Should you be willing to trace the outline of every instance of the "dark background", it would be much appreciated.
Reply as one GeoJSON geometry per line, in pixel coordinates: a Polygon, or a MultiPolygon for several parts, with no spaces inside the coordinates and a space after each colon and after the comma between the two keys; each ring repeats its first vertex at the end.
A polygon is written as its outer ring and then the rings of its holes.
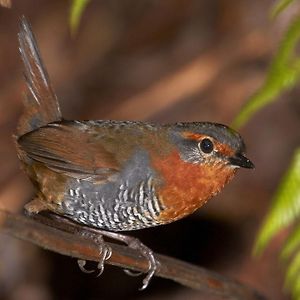
{"type": "MultiPolygon", "coordinates": [[[[68,24],[69,1],[13,1],[13,9],[0,8],[0,203],[0,207],[15,212],[21,212],[24,204],[31,198],[32,192],[30,183],[20,169],[12,138],[22,107],[22,98],[25,88],[22,76],[22,66],[18,53],[17,35],[19,18],[24,14],[31,23],[39,44],[43,58],[59,98],[65,119],[116,119],[147,120],[161,122],[190,121],[211,121],[229,124],[245,102],[263,82],[268,66],[295,8],[287,10],[275,23],[270,21],[269,12],[274,1],[266,0],[241,1],[211,0],[202,1],[190,0],[139,1],[129,0],[91,1],[83,16],[78,34],[73,40],[70,35],[68,24]]],[[[287,233],[282,233],[274,240],[261,259],[252,259],[251,252],[255,236],[282,175],[289,164],[294,149],[299,143],[300,108],[299,91],[298,87],[284,94],[279,101],[259,112],[241,131],[248,147],[248,156],[256,163],[255,171],[242,170],[230,185],[201,210],[182,221],[132,234],[141,238],[143,242],[155,251],[200,265],[237,279],[263,292],[272,300],[290,299],[282,293],[284,267],[277,260],[280,244],[287,233]]],[[[77,266],[75,259],[58,255],[38,248],[30,244],[2,235],[0,239],[0,299],[159,299],[214,299],[166,280],[155,278],[145,292],[138,292],[142,277],[129,277],[119,269],[108,266],[100,278],[82,273],[77,266]]]]}

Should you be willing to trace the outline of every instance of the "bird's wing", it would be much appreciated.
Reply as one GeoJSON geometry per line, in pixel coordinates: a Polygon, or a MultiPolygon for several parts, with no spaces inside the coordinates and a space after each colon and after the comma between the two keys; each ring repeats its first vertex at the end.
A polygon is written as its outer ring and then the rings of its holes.
{"type": "Polygon", "coordinates": [[[59,172],[65,172],[74,177],[91,176],[95,176],[99,179],[105,179],[119,171],[119,164],[116,160],[114,154],[106,150],[101,141],[94,138],[89,131],[77,126],[70,126],[59,123],[53,123],[34,131],[21,136],[18,140],[20,146],[27,156],[35,161],[40,162],[52,169],[59,172]]]}

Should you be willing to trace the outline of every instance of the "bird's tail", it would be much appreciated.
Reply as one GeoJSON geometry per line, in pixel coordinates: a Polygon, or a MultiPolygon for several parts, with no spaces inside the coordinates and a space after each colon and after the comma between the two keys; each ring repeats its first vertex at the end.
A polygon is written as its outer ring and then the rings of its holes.
{"type": "Polygon", "coordinates": [[[18,34],[19,45],[19,49],[24,65],[24,75],[28,89],[28,93],[24,100],[24,111],[19,121],[17,129],[17,136],[20,136],[26,133],[34,130],[51,122],[58,121],[62,119],[58,100],[53,90],[46,70],[43,64],[36,41],[33,34],[30,26],[25,17],[21,17],[20,30],[18,34]]]}

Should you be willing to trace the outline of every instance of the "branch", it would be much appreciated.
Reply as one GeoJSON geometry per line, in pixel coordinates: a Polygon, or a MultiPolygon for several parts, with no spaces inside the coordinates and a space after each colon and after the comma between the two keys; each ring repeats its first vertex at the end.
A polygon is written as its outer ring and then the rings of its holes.
{"type": "MultiPolygon", "coordinates": [[[[14,214],[0,210],[0,228],[3,233],[8,234],[20,239],[31,242],[43,248],[65,255],[95,262],[99,261],[99,247],[93,241],[76,234],[76,229],[81,227],[78,225],[70,225],[67,221],[65,225],[48,217],[39,216],[39,221],[33,218],[14,214]]],[[[155,275],[161,277],[169,279],[188,287],[223,298],[235,300],[261,300],[265,298],[253,290],[237,282],[211,271],[183,262],[179,260],[158,254],[155,254],[155,258],[159,261],[160,266],[155,275]]],[[[147,272],[148,266],[147,260],[138,252],[126,246],[107,242],[112,250],[112,255],[106,263],[126,269],[143,272],[147,272]]]]}

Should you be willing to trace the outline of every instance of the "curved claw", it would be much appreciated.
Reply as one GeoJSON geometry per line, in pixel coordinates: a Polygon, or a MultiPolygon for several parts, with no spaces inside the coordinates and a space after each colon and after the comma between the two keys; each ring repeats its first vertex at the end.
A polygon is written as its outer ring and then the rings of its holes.
{"type": "Polygon", "coordinates": [[[104,264],[103,264],[99,266],[99,264],[97,265],[98,273],[96,276],[96,277],[100,277],[102,274],[104,270],[104,264]]]}
{"type": "Polygon", "coordinates": [[[109,259],[111,257],[112,253],[112,251],[110,247],[105,245],[106,246],[103,246],[100,252],[100,259],[98,263],[97,268],[99,271],[97,275],[98,278],[103,272],[104,270],[104,265],[105,261],[109,259]]]}
{"type": "MultiPolygon", "coordinates": [[[[105,261],[109,259],[111,257],[112,253],[112,249],[108,246],[107,246],[103,240],[102,236],[95,236],[95,234],[87,232],[82,232],[81,234],[87,238],[89,238],[93,239],[95,243],[99,246],[99,261],[97,266],[98,272],[97,277],[98,277],[103,273],[104,269],[104,265],[105,261]]],[[[84,266],[86,265],[86,261],[78,259],[77,262],[79,267],[82,272],[87,273],[92,273],[96,271],[94,270],[86,270],[84,266]]]]}
{"type": "Polygon", "coordinates": [[[148,260],[149,266],[146,277],[143,279],[143,283],[142,287],[138,290],[143,290],[147,288],[148,285],[155,273],[159,265],[159,263],[155,258],[152,250],[147,247],[137,239],[133,238],[129,244],[128,245],[128,246],[133,248],[139,250],[146,259],[148,260]]]}
{"type": "Polygon", "coordinates": [[[82,272],[87,273],[92,273],[96,271],[94,270],[88,270],[84,268],[86,267],[84,267],[86,264],[86,260],[84,260],[78,259],[77,262],[79,267],[82,272]]]}
{"type": "Polygon", "coordinates": [[[128,275],[134,277],[135,277],[139,276],[143,274],[142,272],[137,272],[127,269],[122,270],[128,275]]]}
{"type": "Polygon", "coordinates": [[[141,291],[147,288],[148,285],[155,273],[158,266],[158,262],[156,260],[154,264],[149,260],[149,267],[148,272],[146,276],[143,280],[143,284],[141,288],[138,290],[142,290],[141,291]]]}

